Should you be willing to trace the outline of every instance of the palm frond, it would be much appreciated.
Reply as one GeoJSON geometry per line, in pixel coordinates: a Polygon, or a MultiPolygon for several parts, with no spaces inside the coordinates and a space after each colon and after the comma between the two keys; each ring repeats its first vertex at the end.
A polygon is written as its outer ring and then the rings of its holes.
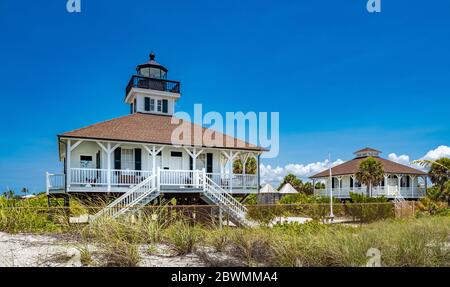
{"type": "Polygon", "coordinates": [[[416,160],[412,161],[412,164],[418,164],[420,166],[424,167],[429,168],[434,164],[444,168],[448,170],[450,170],[446,166],[436,161],[432,160],[420,159],[422,160],[416,160]]]}

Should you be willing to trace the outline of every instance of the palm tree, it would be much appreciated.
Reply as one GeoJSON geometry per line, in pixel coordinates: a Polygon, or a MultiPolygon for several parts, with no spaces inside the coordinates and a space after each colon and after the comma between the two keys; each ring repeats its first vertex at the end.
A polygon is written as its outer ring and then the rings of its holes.
{"type": "Polygon", "coordinates": [[[435,161],[431,160],[417,160],[412,162],[428,168],[429,168],[428,174],[433,184],[439,188],[439,194],[438,198],[442,200],[446,199],[450,203],[450,158],[441,158],[435,161]]]}
{"type": "Polygon", "coordinates": [[[14,196],[14,191],[10,189],[7,190],[7,191],[3,193],[4,197],[7,199],[12,199],[14,196]]]}
{"type": "Polygon", "coordinates": [[[291,174],[286,175],[283,180],[280,184],[278,188],[278,190],[282,188],[286,183],[290,183],[298,192],[300,190],[303,184],[304,183],[293,174],[289,173],[291,174]]]}
{"type": "Polygon", "coordinates": [[[383,164],[379,161],[378,161],[372,157],[368,157],[368,158],[362,161],[359,165],[359,169],[355,175],[357,180],[367,186],[367,196],[370,196],[372,192],[372,187],[381,183],[384,177],[383,164]]]}
{"type": "MultiPolygon", "coordinates": [[[[254,157],[249,157],[246,162],[245,169],[245,173],[248,174],[256,174],[257,165],[256,160],[254,157]]],[[[241,160],[240,159],[236,159],[233,163],[233,173],[236,174],[242,174],[243,172],[243,165],[241,160]]]]}
{"type": "Polygon", "coordinates": [[[26,195],[30,192],[29,191],[28,189],[24,187],[25,188],[20,189],[22,190],[20,191],[26,195]]]}

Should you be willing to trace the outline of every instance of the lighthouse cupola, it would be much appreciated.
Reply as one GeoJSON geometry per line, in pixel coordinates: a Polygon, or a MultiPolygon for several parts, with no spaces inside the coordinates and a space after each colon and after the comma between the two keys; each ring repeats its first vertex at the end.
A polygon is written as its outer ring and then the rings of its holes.
{"type": "Polygon", "coordinates": [[[125,102],[130,105],[130,113],[145,113],[167,115],[172,115],[174,112],[175,102],[180,98],[180,82],[178,81],[168,80],[168,69],[162,65],[155,61],[155,54],[152,52],[149,57],[149,61],[139,65],[136,68],[136,74],[132,76],[126,89],[125,102]]]}
{"type": "Polygon", "coordinates": [[[149,55],[150,60],[144,64],[138,65],[136,69],[138,74],[139,75],[156,79],[167,79],[167,75],[168,69],[163,66],[157,62],[155,60],[155,55],[153,52],[149,55]]]}

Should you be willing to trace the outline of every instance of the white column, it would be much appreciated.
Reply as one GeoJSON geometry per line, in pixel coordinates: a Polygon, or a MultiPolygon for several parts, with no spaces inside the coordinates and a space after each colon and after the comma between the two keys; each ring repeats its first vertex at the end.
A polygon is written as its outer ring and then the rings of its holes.
{"type": "Polygon", "coordinates": [[[143,145],[143,146],[151,156],[152,158],[152,175],[155,176],[156,176],[157,172],[156,167],[156,158],[159,153],[164,149],[164,145],[157,149],[155,145],[153,145],[151,149],[146,145],[143,145]]]}
{"type": "Polygon", "coordinates": [[[230,151],[229,154],[225,151],[222,151],[222,153],[226,158],[228,163],[231,163],[230,172],[230,179],[229,188],[231,192],[232,190],[233,172],[233,162],[236,157],[239,153],[240,152],[236,152],[230,151]]]}
{"type": "Polygon", "coordinates": [[[410,185],[413,199],[414,197],[414,187],[415,183],[414,182],[416,177],[412,175],[410,175],[410,185]]]}
{"type": "Polygon", "coordinates": [[[156,175],[157,183],[157,190],[160,191],[160,184],[161,178],[160,176],[161,172],[160,167],[157,167],[157,177],[156,175]]]}
{"type": "Polygon", "coordinates": [[[197,150],[195,147],[192,149],[192,151],[185,147],[186,148],[184,148],[186,152],[190,155],[193,161],[193,170],[196,170],[196,160],[199,155],[203,152],[203,149],[202,149],[198,151],[197,150]]]}
{"type": "Polygon", "coordinates": [[[388,177],[387,175],[384,175],[384,192],[386,195],[387,196],[389,192],[389,188],[388,177]]]}
{"type": "Polygon", "coordinates": [[[342,177],[340,176],[336,178],[338,179],[338,184],[339,186],[338,185],[339,196],[341,196],[341,187],[342,177]]]}
{"type": "Polygon", "coordinates": [[[67,183],[66,183],[68,191],[70,189],[71,179],[71,152],[72,148],[71,141],[72,140],[68,139],[66,149],[66,179],[67,183]]]}
{"type": "Polygon", "coordinates": [[[111,188],[111,152],[111,143],[107,143],[107,191],[110,192],[111,188]]]}
{"type": "Polygon", "coordinates": [[[403,176],[401,175],[397,175],[398,179],[398,195],[401,195],[401,180],[403,176]]]}
{"type": "Polygon", "coordinates": [[[250,155],[252,155],[249,153],[241,154],[240,159],[243,167],[242,176],[242,182],[243,188],[245,191],[246,187],[246,164],[250,155]]]}

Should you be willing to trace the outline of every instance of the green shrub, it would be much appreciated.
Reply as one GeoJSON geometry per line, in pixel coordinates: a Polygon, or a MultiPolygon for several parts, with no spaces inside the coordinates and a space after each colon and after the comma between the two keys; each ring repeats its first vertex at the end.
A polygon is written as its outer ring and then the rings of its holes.
{"type": "Polygon", "coordinates": [[[435,200],[430,197],[424,197],[417,203],[418,212],[417,212],[419,216],[424,215],[450,215],[450,208],[449,208],[447,203],[441,201],[435,200]]]}
{"type": "Polygon", "coordinates": [[[198,227],[189,225],[187,221],[183,220],[179,220],[169,226],[168,228],[164,230],[164,238],[178,255],[184,255],[188,253],[192,252],[195,246],[198,242],[201,237],[202,230],[198,227]]]}
{"type": "Polygon", "coordinates": [[[7,199],[0,195],[0,231],[12,233],[27,232],[43,233],[68,231],[67,219],[63,208],[53,208],[51,213],[54,217],[50,219],[50,210],[48,207],[46,195],[41,195],[36,197],[27,199],[7,199]]]}
{"type": "Polygon", "coordinates": [[[248,206],[247,209],[247,219],[254,221],[264,226],[265,226],[271,223],[274,219],[283,215],[284,213],[283,207],[279,205],[255,205],[253,206],[248,206]]]}
{"type": "Polygon", "coordinates": [[[138,244],[142,243],[146,239],[142,237],[142,232],[138,225],[131,224],[125,220],[119,219],[114,219],[107,217],[102,217],[93,222],[80,230],[81,239],[85,242],[92,244],[96,246],[96,252],[100,258],[101,262],[101,265],[123,267],[130,267],[137,266],[140,260],[140,256],[138,248],[138,244]]]}
{"type": "Polygon", "coordinates": [[[257,266],[262,264],[269,265],[272,257],[273,257],[272,252],[271,243],[273,239],[271,235],[274,235],[267,228],[253,230],[249,229],[239,229],[235,230],[231,235],[230,247],[230,251],[233,256],[240,259],[244,261],[247,266],[257,266]]]}
{"type": "Polygon", "coordinates": [[[372,222],[379,220],[391,218],[395,218],[395,207],[393,203],[388,201],[388,199],[383,196],[381,197],[369,197],[363,194],[355,193],[350,193],[351,203],[347,204],[346,207],[347,213],[355,219],[353,220],[358,220],[363,223],[372,222]]]}

